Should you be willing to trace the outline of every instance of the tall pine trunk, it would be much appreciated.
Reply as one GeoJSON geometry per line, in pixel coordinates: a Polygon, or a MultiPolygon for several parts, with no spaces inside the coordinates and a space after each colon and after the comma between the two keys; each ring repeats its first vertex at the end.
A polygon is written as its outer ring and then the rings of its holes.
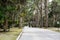
{"type": "Polygon", "coordinates": [[[45,26],[48,27],[48,0],[45,0],[45,26]]]}
{"type": "Polygon", "coordinates": [[[40,23],[40,27],[43,27],[43,22],[42,11],[43,11],[42,6],[43,8],[42,3],[44,1],[41,0],[41,6],[40,13],[41,17],[40,21],[41,19],[40,23]]]}

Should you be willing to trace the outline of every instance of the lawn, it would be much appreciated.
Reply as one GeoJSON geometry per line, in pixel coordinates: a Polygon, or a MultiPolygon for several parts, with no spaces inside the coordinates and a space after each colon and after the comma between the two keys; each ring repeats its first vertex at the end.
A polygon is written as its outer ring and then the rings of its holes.
{"type": "Polygon", "coordinates": [[[58,32],[60,32],[60,28],[53,27],[49,27],[46,29],[58,32]]]}
{"type": "Polygon", "coordinates": [[[16,39],[21,31],[22,31],[22,29],[16,28],[12,28],[11,27],[10,32],[0,32],[0,40],[16,40],[16,39]]]}

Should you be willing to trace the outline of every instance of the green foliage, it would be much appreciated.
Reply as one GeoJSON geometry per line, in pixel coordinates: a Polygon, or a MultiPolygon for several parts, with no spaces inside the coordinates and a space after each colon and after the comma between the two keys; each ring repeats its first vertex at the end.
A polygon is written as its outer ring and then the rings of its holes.
{"type": "MultiPolygon", "coordinates": [[[[50,9],[50,13],[48,14],[49,15],[49,19],[50,21],[49,22],[51,24],[52,23],[53,24],[53,22],[54,22],[54,26],[56,26],[57,28],[58,24],[57,23],[58,20],[60,20],[59,16],[60,16],[60,5],[59,5],[59,2],[60,2],[59,0],[54,0],[51,2],[51,5],[49,5],[49,8],[52,8],[50,9]],[[55,15],[55,19],[54,19],[54,15],[55,15]],[[56,20],[55,22],[53,20],[56,20]],[[51,22],[51,21],[53,21],[51,22]],[[59,2],[58,1],[59,1],[59,2]]],[[[59,26],[60,26],[60,23],[59,26]]],[[[53,25],[52,26],[53,26],[53,25]]]]}
{"type": "MultiPolygon", "coordinates": [[[[15,24],[13,23],[18,24],[19,22],[19,18],[20,14],[19,16],[20,13],[19,13],[21,9],[19,8],[23,6],[19,6],[21,5],[25,5],[26,1],[27,0],[0,0],[0,23],[4,24],[5,27],[5,24],[7,24],[7,26],[11,26],[12,23],[15,24]],[[8,23],[5,23],[6,20],[9,20],[7,21],[8,23]],[[17,21],[16,22],[16,20],[17,20],[17,21]]],[[[24,16],[26,14],[21,14],[24,16]]],[[[23,13],[24,13],[24,12],[23,11],[23,13]]]]}
{"type": "Polygon", "coordinates": [[[7,11],[11,11],[15,10],[15,6],[8,5],[6,8],[7,11]]]}

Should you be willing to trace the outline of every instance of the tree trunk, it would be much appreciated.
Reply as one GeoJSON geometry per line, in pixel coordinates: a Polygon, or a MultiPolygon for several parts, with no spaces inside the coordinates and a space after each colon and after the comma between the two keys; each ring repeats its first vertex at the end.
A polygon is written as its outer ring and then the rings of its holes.
{"type": "Polygon", "coordinates": [[[22,28],[23,24],[22,25],[23,20],[22,17],[20,17],[19,28],[22,28]]]}
{"type": "Polygon", "coordinates": [[[14,27],[14,20],[15,22],[14,17],[14,12],[12,15],[12,27],[14,27]]]}
{"type": "Polygon", "coordinates": [[[40,21],[41,19],[40,23],[40,27],[43,27],[43,22],[42,11],[43,11],[42,6],[43,8],[42,3],[44,1],[41,0],[41,6],[40,13],[41,17],[40,21]]]}
{"type": "Polygon", "coordinates": [[[45,25],[47,28],[48,26],[48,0],[45,0],[45,22],[46,20],[45,25]]]}
{"type": "Polygon", "coordinates": [[[56,19],[55,21],[55,15],[53,15],[53,28],[55,23],[56,19]]]}
{"type": "Polygon", "coordinates": [[[7,31],[8,27],[8,19],[5,19],[4,24],[4,31],[7,31]]]}
{"type": "Polygon", "coordinates": [[[9,14],[10,13],[6,12],[6,16],[4,22],[4,31],[7,31],[8,27],[8,18],[9,14]]]}
{"type": "Polygon", "coordinates": [[[57,22],[57,14],[55,15],[53,15],[53,28],[55,26],[55,22],[57,22]]]}

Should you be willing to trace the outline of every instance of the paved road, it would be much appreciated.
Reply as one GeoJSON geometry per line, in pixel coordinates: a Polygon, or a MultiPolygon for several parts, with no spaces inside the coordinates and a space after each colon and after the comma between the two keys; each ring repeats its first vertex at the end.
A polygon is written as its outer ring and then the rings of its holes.
{"type": "Polygon", "coordinates": [[[37,28],[32,28],[26,27],[23,29],[23,33],[20,39],[18,40],[60,40],[60,33],[51,31],[49,30],[37,28]]]}

